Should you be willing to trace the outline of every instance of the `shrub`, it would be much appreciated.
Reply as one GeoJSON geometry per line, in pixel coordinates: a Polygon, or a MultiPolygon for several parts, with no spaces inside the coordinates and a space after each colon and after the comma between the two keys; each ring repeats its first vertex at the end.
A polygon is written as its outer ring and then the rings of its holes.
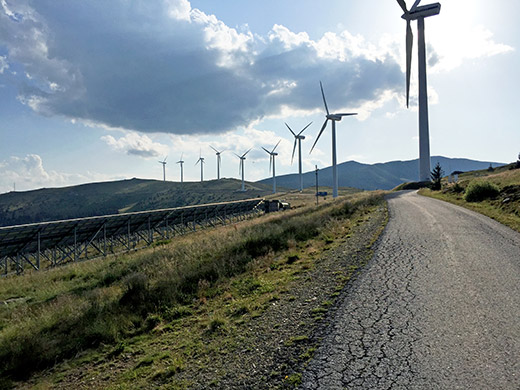
{"type": "Polygon", "coordinates": [[[500,192],[499,188],[495,184],[485,181],[477,181],[475,182],[471,182],[467,188],[465,193],[464,198],[467,202],[478,202],[487,199],[496,197],[500,192]]]}

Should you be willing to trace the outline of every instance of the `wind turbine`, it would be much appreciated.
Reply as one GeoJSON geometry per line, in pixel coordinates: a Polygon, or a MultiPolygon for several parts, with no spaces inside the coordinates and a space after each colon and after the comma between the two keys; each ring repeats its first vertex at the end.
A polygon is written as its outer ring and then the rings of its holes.
{"type": "Polygon", "coordinates": [[[244,171],[244,162],[246,158],[245,157],[249,151],[252,149],[249,149],[241,156],[235,153],[235,154],[240,160],[239,170],[239,174],[241,174],[242,180],[242,184],[241,191],[245,191],[244,171]]]}
{"type": "Polygon", "coordinates": [[[282,140],[280,140],[271,151],[270,151],[263,147],[261,148],[265,151],[270,155],[270,164],[269,169],[271,172],[271,167],[272,165],[273,179],[273,194],[277,193],[276,192],[276,183],[275,164],[275,157],[279,154],[275,152],[275,150],[281,141],[282,140]]]}
{"type": "Polygon", "coordinates": [[[412,7],[407,11],[405,0],[396,0],[404,12],[402,18],[407,21],[406,38],[406,92],[407,108],[409,105],[409,96],[411,69],[413,41],[413,35],[411,25],[411,20],[417,20],[418,24],[418,53],[419,85],[419,179],[422,181],[429,181],[430,177],[430,158],[429,135],[428,110],[427,84],[426,65],[426,55],[424,25],[424,18],[440,14],[441,3],[436,3],[418,7],[421,0],[416,0],[412,7]]]}
{"type": "Polygon", "coordinates": [[[338,181],[336,159],[337,161],[336,150],[336,122],[341,120],[343,116],[348,116],[357,115],[357,113],[342,113],[330,114],[326,101],[321,81],[320,82],[320,86],[324,104],[326,111],[326,119],[311,149],[310,153],[311,153],[320,137],[326,127],[329,120],[332,122],[332,158],[333,180],[333,198],[336,198],[338,195],[338,181]]]}
{"type": "Polygon", "coordinates": [[[216,152],[217,160],[217,180],[220,180],[220,173],[221,157],[221,153],[225,152],[223,151],[219,151],[212,146],[210,145],[211,148],[216,152]]]}
{"type": "Polygon", "coordinates": [[[163,165],[163,181],[166,181],[165,176],[165,167],[167,163],[166,162],[167,156],[166,156],[163,161],[159,161],[159,163],[163,165]]]}
{"type": "Polygon", "coordinates": [[[181,172],[181,183],[183,183],[183,167],[184,161],[182,160],[183,154],[182,152],[181,155],[180,160],[176,163],[179,164],[180,164],[181,172]]]}
{"type": "Polygon", "coordinates": [[[300,192],[304,191],[303,190],[302,164],[301,141],[305,139],[305,138],[306,137],[301,134],[313,123],[311,122],[306,126],[297,134],[291,129],[287,123],[285,123],[285,124],[289,130],[293,135],[295,138],[293,149],[292,157],[291,160],[291,164],[292,164],[297,144],[298,144],[299,160],[299,166],[300,192]]]}
{"type": "Polygon", "coordinates": [[[204,158],[200,155],[198,160],[197,161],[195,165],[198,165],[196,164],[200,163],[201,169],[201,182],[203,182],[203,168],[205,161],[204,163],[204,158]]]}

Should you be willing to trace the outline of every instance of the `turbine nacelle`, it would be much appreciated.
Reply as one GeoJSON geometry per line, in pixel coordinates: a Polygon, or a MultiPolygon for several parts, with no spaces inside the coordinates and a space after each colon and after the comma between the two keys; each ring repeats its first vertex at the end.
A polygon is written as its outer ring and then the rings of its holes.
{"type": "Polygon", "coordinates": [[[442,4],[438,3],[431,4],[417,7],[414,10],[413,8],[408,12],[402,15],[402,19],[407,20],[416,20],[422,17],[428,17],[438,15],[440,12],[441,5],[442,4]]]}
{"type": "Polygon", "coordinates": [[[341,115],[335,114],[330,114],[325,116],[329,120],[337,121],[341,121],[342,117],[341,115]]]}

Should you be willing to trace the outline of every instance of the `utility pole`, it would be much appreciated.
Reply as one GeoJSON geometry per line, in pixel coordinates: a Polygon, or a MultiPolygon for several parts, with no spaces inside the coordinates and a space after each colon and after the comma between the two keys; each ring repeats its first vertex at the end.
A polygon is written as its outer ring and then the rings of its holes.
{"type": "Polygon", "coordinates": [[[315,171],[316,181],[315,179],[316,185],[316,205],[318,205],[318,198],[319,200],[318,191],[319,188],[318,183],[318,172],[319,170],[316,164],[315,166],[315,171]]]}

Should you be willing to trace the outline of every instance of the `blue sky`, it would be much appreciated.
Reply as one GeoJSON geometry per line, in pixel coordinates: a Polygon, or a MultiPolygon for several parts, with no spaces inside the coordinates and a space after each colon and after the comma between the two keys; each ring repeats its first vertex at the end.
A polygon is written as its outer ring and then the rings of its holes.
{"type": "MultiPolygon", "coordinates": [[[[297,131],[312,121],[302,145],[305,170],[331,165],[330,130],[326,130],[312,154],[308,154],[324,119],[319,84],[322,80],[331,111],[359,112],[357,117],[346,118],[338,124],[338,162],[353,160],[370,163],[418,158],[416,93],[417,62],[415,41],[412,69],[411,109],[405,109],[404,64],[405,22],[400,18],[402,11],[395,0],[261,1],[168,0],[160,1],[0,0],[0,192],[24,190],[134,177],[162,179],[162,165],[157,161],[168,155],[167,180],[179,180],[179,166],[175,163],[183,154],[186,180],[199,180],[200,168],[194,165],[201,153],[206,160],[205,179],[216,178],[216,157],[210,145],[222,150],[222,177],[239,177],[237,156],[252,147],[245,164],[246,180],[256,180],[269,176],[269,157],[260,147],[272,148],[280,139],[277,173],[297,172],[296,160],[291,166],[293,139],[283,122],[297,131]]],[[[431,154],[503,162],[512,162],[520,151],[517,111],[520,61],[518,51],[520,37],[517,16],[520,12],[519,1],[443,0],[441,14],[426,20],[431,146],[431,154]]]]}

